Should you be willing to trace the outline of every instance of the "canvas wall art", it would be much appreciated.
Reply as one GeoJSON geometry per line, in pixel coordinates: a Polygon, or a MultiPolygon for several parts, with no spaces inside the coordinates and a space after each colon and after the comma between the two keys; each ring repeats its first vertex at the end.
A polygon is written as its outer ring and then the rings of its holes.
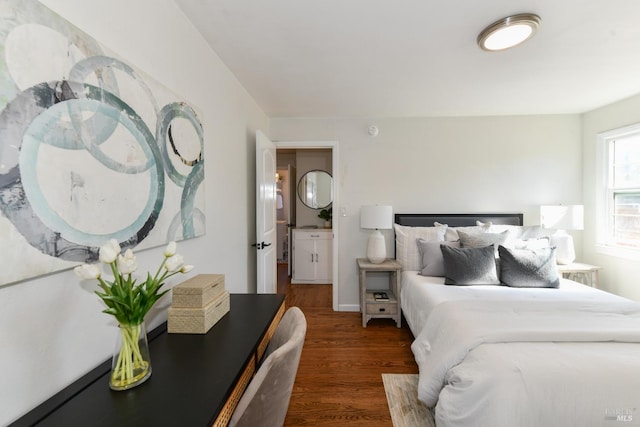
{"type": "Polygon", "coordinates": [[[195,107],[123,60],[86,34],[35,0],[7,0],[0,9],[0,196],[0,285],[18,281],[96,260],[99,248],[107,239],[114,238],[125,248],[143,249],[162,245],[169,241],[190,238],[205,234],[204,183],[204,146],[202,125],[195,107]]]}

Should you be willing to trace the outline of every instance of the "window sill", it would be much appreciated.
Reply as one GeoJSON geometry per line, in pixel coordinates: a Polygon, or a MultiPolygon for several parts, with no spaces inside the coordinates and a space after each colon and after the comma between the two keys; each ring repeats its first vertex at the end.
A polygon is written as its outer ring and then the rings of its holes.
{"type": "Polygon", "coordinates": [[[640,260],[640,249],[635,249],[619,247],[605,245],[601,244],[597,244],[595,247],[595,252],[597,253],[620,258],[632,260],[640,260]]]}

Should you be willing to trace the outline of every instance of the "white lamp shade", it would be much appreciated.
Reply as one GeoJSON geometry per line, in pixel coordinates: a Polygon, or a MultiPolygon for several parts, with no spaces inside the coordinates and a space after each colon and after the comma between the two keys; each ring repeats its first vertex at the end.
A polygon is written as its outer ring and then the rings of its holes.
{"type": "Polygon", "coordinates": [[[584,227],[584,210],[583,205],[544,205],[540,207],[540,221],[542,226],[546,228],[551,228],[563,230],[582,230],[584,227]]]}
{"type": "Polygon", "coordinates": [[[392,228],[392,206],[387,206],[373,205],[371,206],[362,206],[360,212],[360,227],[366,229],[388,229],[392,228]]]}

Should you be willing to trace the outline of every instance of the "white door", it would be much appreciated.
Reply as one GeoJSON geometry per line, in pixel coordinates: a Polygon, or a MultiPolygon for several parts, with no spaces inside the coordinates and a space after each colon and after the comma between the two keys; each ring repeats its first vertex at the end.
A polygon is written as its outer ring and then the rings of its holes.
{"type": "Polygon", "coordinates": [[[276,220],[276,185],[275,181],[276,165],[276,147],[261,131],[257,131],[256,136],[256,242],[255,246],[257,251],[257,293],[277,293],[276,248],[277,237],[276,220]]]}
{"type": "Polygon", "coordinates": [[[296,221],[297,186],[296,168],[289,164],[288,167],[289,187],[288,191],[289,207],[287,215],[288,215],[287,222],[288,238],[287,247],[289,248],[288,265],[288,275],[292,277],[293,255],[292,244],[293,238],[292,236],[296,221]]]}

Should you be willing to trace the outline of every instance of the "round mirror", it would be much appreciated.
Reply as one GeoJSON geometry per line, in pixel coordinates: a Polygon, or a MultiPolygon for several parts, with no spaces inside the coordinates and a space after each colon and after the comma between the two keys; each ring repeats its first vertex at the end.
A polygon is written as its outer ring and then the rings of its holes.
{"type": "Polygon", "coordinates": [[[318,170],[313,170],[304,174],[298,183],[297,188],[298,198],[308,207],[314,209],[322,209],[327,207],[332,203],[333,193],[332,178],[330,174],[324,171],[318,170]]]}

